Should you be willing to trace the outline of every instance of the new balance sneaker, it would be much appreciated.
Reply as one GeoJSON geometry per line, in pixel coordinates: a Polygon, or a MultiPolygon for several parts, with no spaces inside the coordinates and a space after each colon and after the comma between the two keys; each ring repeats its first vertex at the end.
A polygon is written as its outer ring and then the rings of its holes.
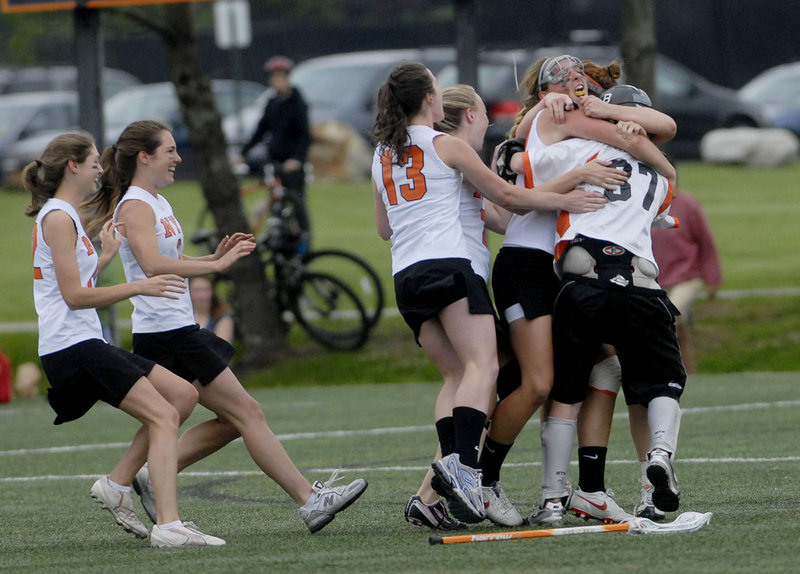
{"type": "Polygon", "coordinates": [[[570,501],[569,508],[576,516],[586,519],[593,518],[601,521],[605,523],[616,523],[629,521],[634,517],[623,510],[613,499],[613,494],[610,490],[593,492],[585,492],[578,488],[574,492],[570,501]]]}
{"type": "Polygon", "coordinates": [[[157,512],[155,495],[153,489],[149,476],[149,470],[146,464],[137,472],[132,484],[133,488],[140,498],[140,501],[148,517],[154,525],[157,521],[157,512]]]}
{"type": "Polygon", "coordinates": [[[368,485],[367,481],[363,479],[358,479],[346,485],[333,487],[333,483],[340,479],[338,471],[334,471],[329,479],[324,483],[317,481],[312,485],[312,494],[309,499],[299,510],[302,519],[312,533],[317,532],[333,520],[336,514],[345,509],[358,499],[366,489],[368,485]]]}
{"type": "Polygon", "coordinates": [[[523,524],[523,518],[507,497],[500,481],[495,481],[491,486],[482,486],[482,495],[486,517],[495,524],[501,526],[518,526],[523,524]]]}
{"type": "Polygon", "coordinates": [[[668,453],[660,449],[656,449],[648,453],[648,465],[646,469],[647,476],[653,486],[652,500],[656,508],[665,512],[669,512],[676,511],[679,507],[680,492],[678,486],[673,466],[668,453]]]}
{"type": "Polygon", "coordinates": [[[566,514],[566,509],[564,505],[561,501],[549,502],[543,501],[540,507],[526,518],[528,524],[532,525],[551,526],[560,524],[563,520],[566,514]]]}
{"type": "Polygon", "coordinates": [[[482,494],[481,480],[482,474],[480,470],[461,464],[459,454],[453,453],[436,461],[432,465],[433,470],[440,480],[431,482],[435,490],[447,499],[451,514],[458,520],[468,523],[476,523],[482,521],[486,516],[482,494]]]}
{"type": "Polygon", "coordinates": [[[407,522],[420,526],[426,526],[435,530],[445,530],[443,531],[466,529],[467,525],[452,519],[447,513],[445,506],[440,500],[431,505],[424,503],[420,497],[415,495],[410,498],[405,508],[404,516],[407,522]]]}
{"type": "Polygon", "coordinates": [[[151,534],[151,546],[156,547],[188,547],[211,546],[222,546],[226,545],[225,540],[202,532],[191,522],[184,522],[181,526],[177,526],[166,530],[162,530],[157,526],[153,526],[151,534]]]}
{"type": "Polygon", "coordinates": [[[103,476],[94,483],[90,490],[91,496],[101,507],[109,512],[117,523],[126,531],[133,534],[139,538],[146,538],[148,535],[148,530],[140,520],[133,509],[133,502],[130,494],[116,490],[108,483],[107,476],[103,476]]]}
{"type": "Polygon", "coordinates": [[[654,506],[652,495],[654,489],[652,485],[647,481],[640,479],[642,486],[641,490],[640,501],[636,506],[634,510],[634,516],[657,521],[665,519],[665,513],[654,506]]]}

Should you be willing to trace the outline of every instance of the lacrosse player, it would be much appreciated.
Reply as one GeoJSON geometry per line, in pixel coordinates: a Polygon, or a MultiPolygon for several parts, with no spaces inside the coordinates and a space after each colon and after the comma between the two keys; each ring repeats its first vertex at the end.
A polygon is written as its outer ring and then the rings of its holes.
{"type": "Polygon", "coordinates": [[[373,158],[372,175],[376,220],[379,236],[392,240],[392,262],[398,308],[420,344],[436,365],[449,365],[453,368],[443,372],[444,384],[435,408],[436,426],[443,457],[433,463],[439,493],[447,497],[452,515],[465,522],[479,522],[486,517],[478,465],[478,448],[489,408],[494,400],[498,365],[493,308],[484,279],[474,272],[459,216],[463,174],[484,196],[504,207],[526,210],[568,204],[580,211],[602,208],[603,202],[585,202],[585,196],[570,190],[582,180],[570,175],[540,191],[558,191],[563,193],[528,193],[502,180],[482,163],[476,151],[464,140],[433,130],[434,123],[444,120],[442,93],[431,71],[418,62],[408,62],[394,69],[378,92],[378,111],[373,133],[377,146],[373,158]]]}
{"type": "MultiPolygon", "coordinates": [[[[553,304],[560,283],[553,270],[553,239],[556,227],[555,212],[537,211],[523,215],[512,215],[493,269],[492,284],[498,310],[508,323],[514,355],[519,359],[522,372],[522,385],[497,407],[486,443],[499,451],[507,451],[532,414],[545,402],[552,386],[553,374],[551,325],[553,304]]],[[[520,113],[512,135],[527,136],[526,149],[540,149],[569,137],[583,137],[617,146],[645,159],[665,170],[673,169],[654,145],[644,136],[622,132],[615,126],[599,118],[612,113],[620,119],[637,117],[645,128],[668,139],[675,129],[674,121],[654,109],[643,113],[604,103],[597,105],[596,97],[586,95],[587,91],[599,93],[599,86],[613,85],[620,72],[613,65],[602,67],[589,63],[598,80],[587,81],[582,61],[572,56],[563,55],[540,60],[527,70],[523,82],[529,95],[525,108],[520,113]],[[577,101],[598,118],[589,118],[577,101]]],[[[540,507],[528,518],[532,523],[550,525],[560,522],[565,514],[570,491],[565,471],[555,483],[544,475],[548,457],[552,455],[544,446],[550,429],[559,425],[574,433],[576,422],[548,418],[543,411],[542,435],[543,439],[543,495],[540,507]]],[[[616,359],[609,358],[602,361],[593,375],[593,384],[603,390],[619,386],[616,359]]],[[[530,188],[536,182],[521,174],[516,184],[530,188]]],[[[511,147],[500,156],[508,167],[511,147]]],[[[513,171],[506,170],[506,176],[514,176],[513,171]]]]}

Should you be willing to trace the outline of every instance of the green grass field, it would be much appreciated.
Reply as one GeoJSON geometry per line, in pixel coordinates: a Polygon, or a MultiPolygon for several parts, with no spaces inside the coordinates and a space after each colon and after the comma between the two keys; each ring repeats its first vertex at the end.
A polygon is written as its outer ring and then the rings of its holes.
{"type": "MultiPolygon", "coordinates": [[[[365,477],[371,485],[361,499],[318,534],[309,534],[288,496],[255,468],[240,440],[190,468],[178,478],[181,515],[229,542],[221,549],[158,550],[122,531],[88,496],[91,483],[115,464],[136,428],[131,418],[100,404],[81,420],[57,428],[51,425],[53,414],[44,400],[20,401],[0,408],[0,558],[0,572],[116,572],[291,572],[362,573],[427,572],[627,572],[782,573],[794,571],[800,491],[796,481],[800,464],[796,447],[800,424],[800,391],[795,373],[692,376],[686,390],[677,469],[683,493],[681,511],[714,512],[710,525],[695,533],[640,535],[622,533],[440,546],[428,545],[429,531],[403,522],[404,503],[417,489],[435,445],[430,411],[439,385],[415,383],[254,390],[274,430],[307,478],[323,480],[340,465],[346,478],[365,477]]],[[[530,513],[539,497],[540,454],[537,422],[531,422],[519,437],[502,475],[508,495],[523,513],[530,513]]],[[[624,408],[620,403],[610,443],[607,482],[624,508],[630,509],[638,498],[638,472],[624,408]]],[[[484,523],[470,527],[469,533],[504,531],[484,523]]],[[[205,419],[209,414],[199,406],[187,425],[205,419]]],[[[588,524],[570,515],[564,526],[588,524]]]]}

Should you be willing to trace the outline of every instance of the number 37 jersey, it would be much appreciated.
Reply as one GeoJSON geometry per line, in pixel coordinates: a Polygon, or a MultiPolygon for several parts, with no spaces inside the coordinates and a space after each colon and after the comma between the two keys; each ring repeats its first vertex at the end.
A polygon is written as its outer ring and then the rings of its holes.
{"type": "Polygon", "coordinates": [[[584,184],[577,187],[604,194],[608,200],[608,204],[598,211],[580,214],[564,212],[559,213],[556,235],[556,260],[562,254],[568,243],[578,235],[609,241],[625,248],[634,254],[656,264],[652,251],[651,228],[656,217],[666,218],[672,198],[672,190],[668,180],[650,166],[641,162],[623,150],[603,143],[577,138],[571,138],[545,148],[528,152],[534,180],[538,184],[544,183],[594,159],[610,162],[611,166],[625,171],[629,178],[625,184],[613,190],[606,190],[599,186],[584,184]]]}
{"type": "Polygon", "coordinates": [[[392,270],[394,274],[419,261],[446,258],[469,258],[463,231],[459,218],[462,173],[446,165],[437,155],[433,142],[436,137],[451,137],[425,126],[413,125],[408,128],[410,138],[406,149],[407,159],[401,166],[396,163],[391,151],[378,147],[373,157],[372,177],[383,201],[392,231],[392,270]]]}

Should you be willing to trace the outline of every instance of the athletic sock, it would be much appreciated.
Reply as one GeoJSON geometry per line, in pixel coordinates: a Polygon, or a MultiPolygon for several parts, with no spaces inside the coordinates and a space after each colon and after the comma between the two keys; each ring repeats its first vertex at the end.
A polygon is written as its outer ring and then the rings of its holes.
{"type": "Polygon", "coordinates": [[[183,524],[181,520],[176,520],[178,521],[174,521],[161,525],[156,525],[156,527],[160,530],[165,531],[180,526],[184,525],[183,524]]]}
{"type": "Polygon", "coordinates": [[[482,478],[484,486],[488,486],[499,480],[500,470],[505,459],[513,444],[504,444],[497,442],[487,435],[480,455],[479,463],[483,474],[482,478]]]}
{"type": "Polygon", "coordinates": [[[547,500],[568,497],[570,490],[567,484],[568,469],[572,453],[576,428],[576,421],[571,419],[565,419],[553,417],[548,417],[541,430],[542,452],[542,480],[543,498],[547,500]]]}
{"type": "Polygon", "coordinates": [[[436,421],[435,424],[437,434],[443,457],[453,453],[455,450],[455,431],[454,420],[452,416],[444,417],[436,421]]]}
{"type": "Polygon", "coordinates": [[[578,451],[579,467],[579,488],[585,492],[592,492],[605,491],[604,478],[605,465],[607,449],[606,447],[593,446],[591,447],[579,447],[578,451]]]}
{"type": "Polygon", "coordinates": [[[461,463],[474,468],[479,468],[478,463],[478,452],[483,429],[486,419],[486,414],[474,408],[463,406],[453,408],[453,418],[455,430],[455,452],[459,454],[461,463]]]}
{"type": "Polygon", "coordinates": [[[662,397],[653,398],[648,405],[648,422],[650,430],[650,450],[661,449],[672,455],[676,449],[681,415],[679,402],[671,397],[662,397]]]}
{"type": "Polygon", "coordinates": [[[111,480],[110,477],[106,477],[107,479],[107,483],[114,489],[120,492],[126,493],[130,493],[131,492],[131,488],[130,486],[126,486],[120,485],[111,480]]]}

